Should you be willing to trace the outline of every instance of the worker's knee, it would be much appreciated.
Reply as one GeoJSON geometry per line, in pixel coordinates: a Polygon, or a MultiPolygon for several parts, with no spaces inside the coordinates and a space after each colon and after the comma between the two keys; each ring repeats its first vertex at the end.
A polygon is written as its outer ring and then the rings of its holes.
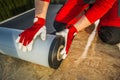
{"type": "Polygon", "coordinates": [[[101,27],[98,33],[99,35],[99,36],[103,42],[110,44],[115,44],[120,43],[120,28],[112,27],[101,27]]]}
{"type": "Polygon", "coordinates": [[[59,22],[55,20],[54,23],[54,27],[57,32],[61,31],[65,29],[66,29],[66,25],[68,24],[60,22],[59,22]]]}

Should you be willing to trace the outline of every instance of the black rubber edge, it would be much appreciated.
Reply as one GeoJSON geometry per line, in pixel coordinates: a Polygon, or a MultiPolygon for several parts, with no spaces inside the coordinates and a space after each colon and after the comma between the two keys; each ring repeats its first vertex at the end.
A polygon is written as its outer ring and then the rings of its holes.
{"type": "Polygon", "coordinates": [[[96,0],[83,0],[84,3],[88,4],[92,4],[96,2],[96,0]]]}
{"type": "Polygon", "coordinates": [[[118,15],[120,18],[120,0],[118,0],[118,15]]]}
{"type": "Polygon", "coordinates": [[[62,61],[63,60],[58,61],[57,58],[57,54],[59,53],[57,53],[60,46],[63,45],[64,47],[65,43],[64,37],[60,36],[56,36],[52,42],[50,48],[48,58],[48,62],[50,67],[56,69],[59,67],[62,61]]]}

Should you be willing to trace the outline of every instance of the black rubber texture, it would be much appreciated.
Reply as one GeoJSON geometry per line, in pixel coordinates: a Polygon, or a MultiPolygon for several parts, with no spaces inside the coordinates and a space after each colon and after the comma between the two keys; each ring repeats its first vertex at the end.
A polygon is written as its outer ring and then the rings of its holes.
{"type": "Polygon", "coordinates": [[[82,0],[84,1],[84,3],[88,4],[92,4],[97,0],[82,0]]]}
{"type": "Polygon", "coordinates": [[[56,36],[54,40],[52,41],[49,52],[48,59],[49,66],[52,68],[57,69],[60,65],[62,61],[62,58],[59,62],[57,59],[57,54],[59,53],[57,53],[60,46],[63,45],[64,46],[65,45],[65,41],[63,37],[61,36],[56,36]]]}
{"type": "Polygon", "coordinates": [[[120,0],[118,0],[118,15],[120,18],[120,0]]]}
{"type": "Polygon", "coordinates": [[[54,20],[54,24],[53,24],[56,31],[59,32],[67,28],[66,27],[67,24],[61,22],[55,21],[54,20]]]}

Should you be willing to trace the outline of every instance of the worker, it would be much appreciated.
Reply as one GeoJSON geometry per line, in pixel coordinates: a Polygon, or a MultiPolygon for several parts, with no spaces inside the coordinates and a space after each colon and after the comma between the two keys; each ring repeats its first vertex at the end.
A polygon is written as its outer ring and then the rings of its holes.
{"type": "MultiPolygon", "coordinates": [[[[68,0],[62,8],[60,9],[55,18],[54,25],[55,30],[56,28],[56,34],[60,34],[65,37],[66,44],[64,45],[66,46],[64,50],[60,53],[63,54],[63,58],[65,59],[67,55],[71,44],[75,34],[89,26],[99,19],[100,19],[100,22],[98,28],[98,34],[101,40],[106,43],[114,45],[120,43],[120,7],[119,9],[120,4],[120,0],[68,0]],[[87,11],[83,13],[84,9],[85,11],[87,8],[87,11]],[[93,4],[92,5],[92,6],[89,5],[93,4]],[[81,14],[82,13],[84,14],[81,14]]],[[[46,15],[50,0],[35,0],[35,16],[33,25],[29,28],[25,30],[21,33],[17,39],[17,41],[19,44],[20,49],[23,49],[23,51],[30,51],[32,50],[32,46],[34,41],[38,35],[41,35],[41,39],[44,40],[46,39],[46,26],[45,28],[46,22],[46,15]]]]}

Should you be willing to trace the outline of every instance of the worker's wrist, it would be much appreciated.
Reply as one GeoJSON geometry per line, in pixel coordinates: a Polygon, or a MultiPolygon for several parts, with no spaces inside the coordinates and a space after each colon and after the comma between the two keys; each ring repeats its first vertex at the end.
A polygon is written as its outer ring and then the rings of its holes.
{"type": "Polygon", "coordinates": [[[34,20],[33,18],[33,23],[41,24],[45,25],[46,19],[44,18],[40,18],[42,17],[35,16],[34,20]]]}
{"type": "Polygon", "coordinates": [[[50,2],[50,0],[42,0],[40,1],[50,2]]]}

